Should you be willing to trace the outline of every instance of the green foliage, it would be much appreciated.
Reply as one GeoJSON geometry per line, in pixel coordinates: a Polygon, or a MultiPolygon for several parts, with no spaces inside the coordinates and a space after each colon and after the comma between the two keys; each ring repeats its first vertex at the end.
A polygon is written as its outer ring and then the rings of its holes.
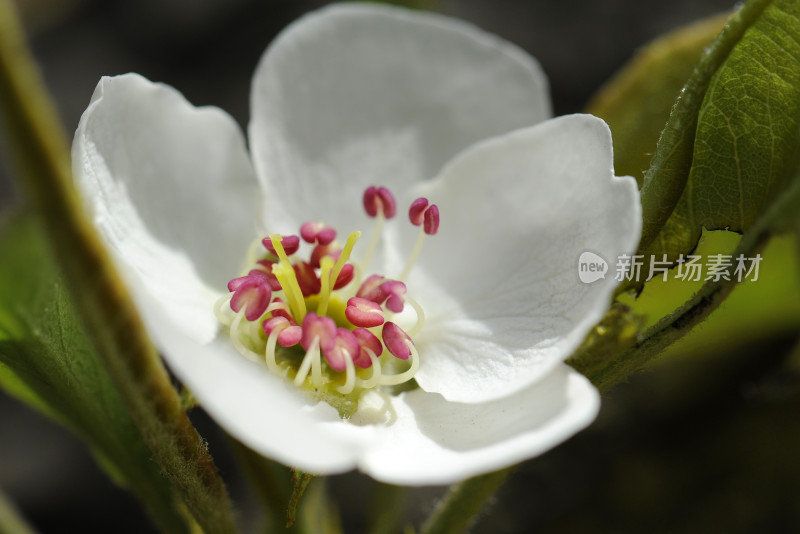
{"type": "Polygon", "coordinates": [[[89,344],[59,274],[56,270],[38,224],[29,216],[14,220],[0,236],[0,253],[4,259],[0,266],[0,301],[3,305],[0,324],[0,384],[7,392],[69,428],[89,444],[98,460],[116,482],[134,492],[146,505],[149,512],[161,527],[170,532],[187,532],[182,511],[175,503],[169,484],[162,476],[136,426],[128,414],[103,365],[89,344]]]}
{"type": "Polygon", "coordinates": [[[649,247],[670,217],[687,188],[688,175],[692,165],[692,157],[698,118],[703,104],[703,99],[714,75],[750,26],[761,14],[771,0],[751,0],[744,5],[741,10],[734,15],[714,41],[695,68],[681,91],[660,137],[650,166],[646,173],[641,193],[643,216],[643,230],[639,250],[657,253],[663,247],[664,239],[660,236],[661,246],[654,250],[649,247]]]}
{"type": "Polygon", "coordinates": [[[695,248],[703,228],[746,231],[784,188],[797,167],[797,150],[800,137],[800,6],[794,1],[776,0],[752,24],[711,79],[698,116],[691,167],[686,185],[673,213],[649,249],[651,253],[668,253],[674,258],[695,248]]]}
{"type": "MultiPolygon", "coordinates": [[[[732,18],[693,71],[671,111],[641,190],[644,229],[640,251],[644,256],[669,254],[673,260],[694,250],[704,230],[730,229],[743,233],[740,243],[726,243],[715,236],[704,254],[720,253],[753,257],[776,235],[786,231],[797,231],[800,212],[800,179],[797,160],[800,132],[800,2],[785,0],[751,0],[732,18]]],[[[720,280],[690,287],[686,281],[654,282],[645,283],[641,300],[627,299],[628,308],[614,308],[569,361],[603,389],[610,388],[647,364],[707,318],[735,290],[735,280],[720,280]],[[647,315],[648,327],[631,338],[629,331],[639,315],[647,315]]],[[[615,94],[604,92],[595,103],[595,110],[610,117],[613,135],[627,143],[637,136],[652,136],[654,125],[671,101],[669,82],[661,94],[643,80],[660,77],[659,72],[671,65],[684,72],[693,47],[700,47],[705,37],[701,32],[693,38],[681,31],[657,44],[662,53],[655,60],[638,60],[612,87],[623,89],[615,94]],[[650,97],[662,99],[661,105],[638,115],[627,104],[646,102],[650,97]]],[[[746,332],[752,338],[800,324],[796,299],[796,260],[779,250],[765,255],[774,271],[755,288],[739,291],[731,312],[712,322],[714,336],[742,340],[746,332]],[[761,294],[770,294],[774,300],[765,307],[761,294]],[[759,308],[769,310],[754,317],[752,311],[759,308]]],[[[620,150],[614,165],[629,169],[638,156],[620,150]]]]}

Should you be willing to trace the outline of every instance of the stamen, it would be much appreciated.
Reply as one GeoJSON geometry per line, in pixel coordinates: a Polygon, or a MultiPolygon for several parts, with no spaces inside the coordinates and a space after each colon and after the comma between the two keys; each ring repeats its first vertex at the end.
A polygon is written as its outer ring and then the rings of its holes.
{"type": "Polygon", "coordinates": [[[394,217],[396,213],[396,202],[391,192],[385,187],[376,188],[375,186],[370,186],[365,191],[363,197],[363,203],[365,210],[370,217],[375,217],[379,212],[383,214],[385,218],[390,219],[394,217]]]}
{"type": "MultiPolygon", "coordinates": [[[[382,229],[385,219],[382,211],[377,214],[375,227],[374,227],[372,236],[361,263],[361,268],[365,271],[369,268],[375,251],[382,235],[382,229]]],[[[360,276],[358,281],[360,284],[360,276]]]]}
{"type": "Polygon", "coordinates": [[[420,226],[424,220],[424,212],[428,210],[429,203],[427,199],[423,197],[418,198],[412,202],[409,208],[409,218],[412,224],[416,226],[420,226]]]}
{"type": "Polygon", "coordinates": [[[364,298],[357,297],[353,297],[348,300],[345,314],[348,320],[355,326],[367,328],[381,326],[384,322],[383,311],[380,304],[364,298]]]}
{"type": "Polygon", "coordinates": [[[421,228],[416,242],[414,248],[411,253],[402,272],[398,278],[401,282],[406,280],[410,271],[418,258],[421,251],[424,242],[425,236],[424,228],[421,228]]]}
{"type": "Polygon", "coordinates": [[[248,321],[255,321],[262,315],[269,304],[272,295],[272,291],[267,278],[264,274],[257,270],[252,270],[251,274],[231,280],[228,284],[228,289],[234,293],[230,300],[230,307],[234,312],[238,312],[242,309],[246,310],[245,316],[248,321]]]}
{"type": "Polygon", "coordinates": [[[280,345],[285,348],[291,347],[297,345],[302,339],[302,328],[283,316],[275,316],[263,322],[262,328],[269,337],[277,329],[277,340],[280,345]]]}
{"type": "Polygon", "coordinates": [[[352,392],[356,384],[356,380],[354,364],[350,353],[346,350],[343,351],[346,367],[346,377],[345,384],[336,388],[339,393],[344,394],[348,394],[352,392]]]}
{"type": "Polygon", "coordinates": [[[320,245],[328,245],[336,238],[336,231],[332,228],[320,222],[309,221],[301,225],[300,232],[301,237],[308,243],[312,244],[317,243],[320,245]]]}
{"type": "Polygon", "coordinates": [[[301,385],[308,373],[308,367],[311,367],[312,376],[311,384],[317,386],[322,384],[320,350],[324,353],[332,349],[336,341],[336,326],[334,321],[328,317],[321,317],[312,312],[307,314],[303,321],[301,345],[306,348],[307,352],[295,379],[295,384],[301,385]],[[302,379],[298,378],[302,375],[302,379]]]}
{"type": "Polygon", "coordinates": [[[306,353],[299,369],[293,383],[298,387],[302,385],[308,375],[310,367],[312,370],[312,385],[321,385],[320,353],[319,344],[319,336],[315,336],[311,344],[306,353]]]}
{"type": "Polygon", "coordinates": [[[424,216],[423,229],[426,234],[430,235],[434,235],[438,232],[439,222],[439,212],[438,205],[432,205],[425,211],[424,216]]]}
{"type": "Polygon", "coordinates": [[[395,375],[383,375],[380,379],[380,385],[397,385],[405,383],[413,378],[419,368],[419,356],[413,344],[410,340],[406,340],[405,342],[410,353],[411,359],[411,364],[408,370],[402,373],[395,375]]]}
{"type": "Polygon", "coordinates": [[[353,330],[353,334],[356,338],[360,347],[358,354],[354,358],[354,364],[362,368],[367,368],[376,363],[369,356],[369,351],[374,355],[383,353],[383,346],[380,340],[368,329],[360,327],[353,330]]]}
{"type": "Polygon", "coordinates": [[[233,320],[230,327],[230,337],[237,351],[248,359],[257,363],[261,363],[262,359],[261,356],[243,345],[240,339],[240,334],[239,330],[242,319],[245,315],[244,309],[241,309],[236,315],[233,320]]]}
{"type": "Polygon", "coordinates": [[[395,323],[386,321],[382,330],[382,335],[383,341],[388,351],[398,359],[407,360],[411,353],[410,348],[413,344],[408,334],[399,327],[395,323]]]}
{"type": "Polygon", "coordinates": [[[223,310],[227,305],[230,310],[229,305],[231,297],[230,293],[221,295],[219,299],[215,303],[213,308],[215,315],[220,322],[225,326],[230,326],[232,320],[229,315],[224,313],[223,310]]]}
{"type": "Polygon", "coordinates": [[[291,311],[287,304],[278,297],[276,297],[268,307],[264,313],[271,313],[273,317],[285,317],[287,320],[294,321],[293,317],[291,315],[291,311]]]}
{"type": "Polygon", "coordinates": [[[262,240],[263,245],[273,254],[277,255],[282,259],[295,253],[299,248],[300,241],[298,236],[292,235],[282,236],[278,234],[271,234],[269,237],[262,240]]]}
{"type": "Polygon", "coordinates": [[[293,268],[303,297],[306,297],[320,293],[321,284],[315,270],[308,262],[298,261],[293,264],[293,268]]]}
{"type": "Polygon", "coordinates": [[[378,358],[373,350],[367,347],[362,347],[362,350],[367,354],[370,359],[372,371],[370,378],[366,379],[357,379],[356,383],[359,387],[367,389],[375,387],[380,384],[382,371],[378,358]]]}
{"type": "Polygon", "coordinates": [[[276,360],[275,350],[279,335],[283,330],[289,327],[288,320],[282,317],[276,317],[264,322],[263,327],[265,331],[269,330],[267,342],[265,350],[265,361],[268,368],[271,372],[280,375],[282,374],[276,360]]]}
{"type": "Polygon", "coordinates": [[[402,281],[406,279],[418,257],[421,251],[425,234],[430,235],[434,235],[438,232],[439,222],[439,212],[438,207],[434,204],[429,205],[428,200],[422,196],[411,203],[409,210],[409,219],[413,225],[421,227],[415,246],[401,274],[398,279],[402,281]]]}

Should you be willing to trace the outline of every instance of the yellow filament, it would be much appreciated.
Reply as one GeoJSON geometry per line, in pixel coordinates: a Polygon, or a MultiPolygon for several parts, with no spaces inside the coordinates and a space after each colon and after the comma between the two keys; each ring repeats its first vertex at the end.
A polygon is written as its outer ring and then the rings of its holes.
{"type": "Polygon", "coordinates": [[[326,315],[332,283],[331,278],[331,272],[334,267],[334,260],[329,256],[325,256],[320,260],[321,272],[320,278],[321,282],[321,286],[319,303],[317,309],[317,313],[320,317],[326,315]]]}
{"type": "Polygon", "coordinates": [[[399,281],[405,282],[406,279],[411,269],[415,263],[422,249],[423,243],[425,238],[424,227],[421,226],[415,246],[401,274],[398,278],[399,281]]]}

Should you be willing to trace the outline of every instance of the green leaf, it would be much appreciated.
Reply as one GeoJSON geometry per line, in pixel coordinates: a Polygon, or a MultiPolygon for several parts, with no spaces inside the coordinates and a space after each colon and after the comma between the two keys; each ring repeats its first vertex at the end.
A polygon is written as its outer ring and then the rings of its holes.
{"type": "Polygon", "coordinates": [[[5,259],[0,265],[0,363],[0,384],[6,391],[69,428],[89,445],[100,463],[118,484],[125,486],[140,498],[156,522],[165,530],[171,532],[188,532],[183,513],[173,497],[169,483],[161,474],[133,421],[128,414],[103,365],[89,344],[61,279],[54,266],[40,229],[31,216],[15,219],[0,236],[0,254],[5,259]]]}
{"type": "Polygon", "coordinates": [[[643,215],[643,229],[639,250],[647,250],[667,222],[687,187],[688,174],[691,167],[698,116],[707,90],[714,74],[723,64],[732,50],[750,26],[758,19],[771,0],[750,0],[729,21],[697,65],[681,91],[662,133],[650,166],[646,173],[641,192],[643,215]]]}
{"type": "Polygon", "coordinates": [[[645,170],[649,167],[662,130],[676,99],[706,49],[731,15],[726,13],[686,26],[657,39],[645,47],[591,99],[585,112],[601,117],[608,123],[613,135],[614,162],[616,174],[634,176],[641,187],[645,170]]]}
{"type": "Polygon", "coordinates": [[[795,1],[775,0],[748,30],[713,77],[699,115],[691,169],[687,185],[672,215],[651,248],[653,252],[665,252],[673,256],[690,251],[696,244],[703,229],[729,229],[740,232],[747,230],[770,203],[785,187],[789,177],[797,166],[797,153],[800,146],[800,5],[795,1]]]}

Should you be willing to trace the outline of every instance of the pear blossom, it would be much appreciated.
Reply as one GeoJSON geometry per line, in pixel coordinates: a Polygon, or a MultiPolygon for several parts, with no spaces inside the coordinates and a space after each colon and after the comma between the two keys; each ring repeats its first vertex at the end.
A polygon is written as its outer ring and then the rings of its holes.
{"type": "Polygon", "coordinates": [[[517,47],[468,24],[437,15],[367,4],[338,4],[301,17],[274,40],[257,67],[252,84],[249,147],[234,120],[219,108],[194,108],[174,89],[133,74],[101,79],[80,123],[73,143],[73,171],[80,194],[166,363],[222,427],[257,452],[306,471],[327,474],[357,469],[385,482],[411,485],[444,484],[505,467],[544,453],[593,422],[599,408],[599,394],[588,381],[563,363],[607,309],[617,282],[610,276],[585,285],[578,278],[577,259],[587,249],[607,259],[635,250],[640,232],[640,208],[634,179],[614,176],[610,132],[602,120],[583,114],[551,119],[546,80],[537,63],[517,47]]]}

